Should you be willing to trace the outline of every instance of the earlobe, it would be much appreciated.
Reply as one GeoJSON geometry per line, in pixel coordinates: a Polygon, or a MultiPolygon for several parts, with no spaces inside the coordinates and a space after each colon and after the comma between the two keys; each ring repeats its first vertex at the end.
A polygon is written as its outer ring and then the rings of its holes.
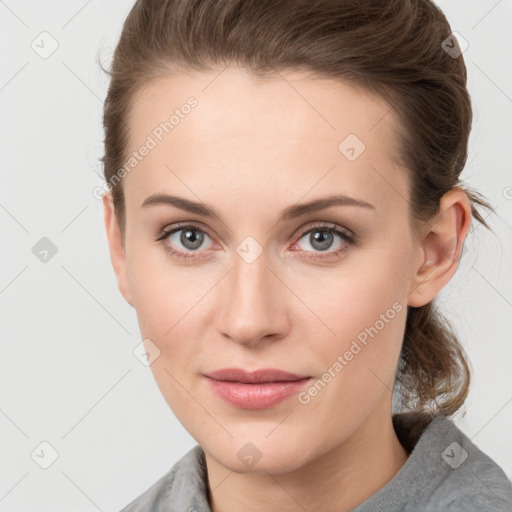
{"type": "Polygon", "coordinates": [[[114,271],[116,275],[119,290],[128,303],[133,306],[132,296],[129,287],[125,250],[118,222],[115,214],[111,191],[103,195],[104,220],[107,236],[111,260],[114,271]]]}
{"type": "Polygon", "coordinates": [[[450,280],[456,271],[461,257],[465,239],[469,230],[471,222],[471,206],[465,191],[459,187],[455,187],[442,197],[438,214],[429,223],[429,229],[427,235],[423,238],[421,248],[423,259],[416,273],[413,278],[408,296],[408,305],[415,307],[420,307],[430,302],[450,280]]]}

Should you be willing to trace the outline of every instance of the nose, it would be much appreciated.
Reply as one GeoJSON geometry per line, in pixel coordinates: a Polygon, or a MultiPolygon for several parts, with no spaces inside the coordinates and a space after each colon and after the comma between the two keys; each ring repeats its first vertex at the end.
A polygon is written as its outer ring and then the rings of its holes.
{"type": "Polygon", "coordinates": [[[222,286],[217,289],[218,309],[215,316],[218,330],[223,335],[245,346],[254,346],[279,339],[286,335],[290,326],[287,308],[286,288],[276,275],[271,263],[264,252],[254,261],[250,263],[237,255],[234,258],[233,266],[223,281],[222,286]]]}

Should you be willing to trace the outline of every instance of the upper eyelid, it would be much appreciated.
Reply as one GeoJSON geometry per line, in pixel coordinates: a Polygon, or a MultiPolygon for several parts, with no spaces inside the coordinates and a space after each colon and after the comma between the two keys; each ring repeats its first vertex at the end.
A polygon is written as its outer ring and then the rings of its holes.
{"type": "Polygon", "coordinates": [[[338,225],[334,223],[323,221],[317,221],[310,225],[297,231],[297,236],[301,237],[305,234],[315,229],[336,230],[348,235],[352,237],[353,233],[350,229],[338,225]]]}
{"type": "Polygon", "coordinates": [[[198,231],[202,231],[212,238],[211,234],[212,232],[211,230],[200,223],[197,223],[197,221],[191,221],[185,222],[176,223],[169,225],[165,226],[160,232],[160,236],[168,236],[172,233],[182,230],[188,227],[192,227],[198,230],[198,231]]]}

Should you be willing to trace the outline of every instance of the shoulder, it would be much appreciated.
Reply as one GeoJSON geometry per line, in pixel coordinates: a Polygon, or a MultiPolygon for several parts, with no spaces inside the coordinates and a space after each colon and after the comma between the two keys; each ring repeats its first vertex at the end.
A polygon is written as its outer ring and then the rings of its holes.
{"type": "Polygon", "coordinates": [[[186,512],[190,509],[199,512],[210,512],[207,502],[207,488],[204,458],[204,452],[200,446],[196,445],[173,465],[171,469],[142,494],[123,508],[120,512],[171,512],[175,511],[186,512]]]}
{"type": "Polygon", "coordinates": [[[468,512],[485,510],[489,512],[512,512],[512,485],[496,462],[474,445],[468,444],[463,438],[459,445],[448,446],[442,454],[446,459],[456,460],[456,465],[452,468],[447,468],[445,477],[434,492],[429,503],[433,510],[449,510],[455,512],[468,512]],[[466,459],[458,466],[463,459],[466,459]]]}
{"type": "Polygon", "coordinates": [[[492,512],[512,512],[512,485],[502,469],[494,460],[475,445],[469,437],[464,434],[452,420],[444,416],[437,416],[422,434],[418,443],[418,448],[425,450],[431,450],[431,456],[424,460],[429,461],[429,466],[427,473],[431,475],[435,484],[430,490],[430,496],[424,496],[428,511],[449,510],[453,512],[468,512],[485,510],[492,512]]]}

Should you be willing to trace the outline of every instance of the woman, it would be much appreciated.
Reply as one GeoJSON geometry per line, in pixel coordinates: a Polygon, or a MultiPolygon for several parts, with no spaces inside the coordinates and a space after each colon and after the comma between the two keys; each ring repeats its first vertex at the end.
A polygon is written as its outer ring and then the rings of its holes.
{"type": "Polygon", "coordinates": [[[475,205],[490,207],[482,197],[464,187],[458,178],[465,165],[472,115],[463,57],[443,13],[428,0],[375,2],[271,0],[137,0],[126,21],[114,56],[104,114],[106,192],[103,201],[111,257],[122,295],[136,310],[148,363],[167,403],[198,444],[148,490],[124,508],[125,512],[166,510],[226,512],[268,510],[293,511],[512,510],[512,489],[502,469],[467,438],[449,418],[461,408],[469,391],[470,371],[463,349],[435,305],[435,297],[455,274],[472,217],[488,227],[475,205]]]}

